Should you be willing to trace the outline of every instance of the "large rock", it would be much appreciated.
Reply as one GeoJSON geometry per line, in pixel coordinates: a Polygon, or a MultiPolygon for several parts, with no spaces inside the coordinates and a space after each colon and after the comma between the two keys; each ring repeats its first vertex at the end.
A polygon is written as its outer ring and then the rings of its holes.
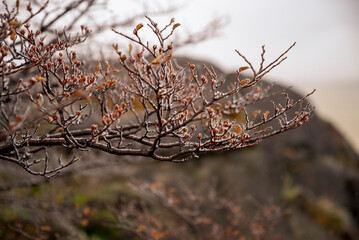
{"type": "MultiPolygon", "coordinates": [[[[288,203],[293,210],[292,222],[301,222],[303,227],[311,225],[313,221],[317,223],[317,230],[324,228],[328,232],[335,233],[337,237],[342,237],[348,239],[359,239],[358,231],[359,227],[359,158],[357,154],[338,130],[329,123],[317,116],[314,111],[312,119],[301,127],[270,138],[263,141],[258,145],[250,149],[221,154],[219,157],[205,156],[201,167],[210,168],[207,158],[216,158],[215,170],[208,175],[217,175],[226,185],[233,186],[233,191],[238,191],[238,195],[249,193],[256,197],[259,201],[264,202],[268,199],[275,199],[279,202],[283,201],[288,203]],[[302,219],[307,218],[307,222],[302,219]]],[[[281,93],[247,107],[249,112],[259,109],[273,110],[271,101],[284,103],[285,99],[281,93]]],[[[271,88],[271,92],[287,92],[290,97],[295,100],[303,97],[293,89],[277,84],[271,88]]],[[[298,233],[301,237],[295,238],[293,233],[293,239],[331,239],[327,236],[314,237],[314,232],[307,232],[306,237],[298,233]]],[[[223,74],[227,84],[236,81],[237,73],[223,74]]],[[[184,58],[177,61],[182,64],[189,62],[201,66],[204,62],[184,58]]],[[[272,83],[262,80],[263,87],[268,86],[272,83]]],[[[216,71],[221,71],[217,66],[216,71]]],[[[204,65],[210,66],[209,62],[204,65]]]]}

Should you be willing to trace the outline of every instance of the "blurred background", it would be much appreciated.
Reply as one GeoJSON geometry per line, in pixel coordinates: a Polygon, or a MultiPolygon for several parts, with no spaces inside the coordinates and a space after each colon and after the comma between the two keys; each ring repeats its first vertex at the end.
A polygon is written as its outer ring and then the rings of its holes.
{"type": "MultiPolygon", "coordinates": [[[[216,32],[216,36],[198,44],[186,46],[177,51],[177,55],[187,56],[197,59],[212,62],[227,72],[233,72],[240,66],[245,64],[235,52],[236,48],[253,63],[258,64],[260,60],[261,46],[265,44],[267,53],[266,59],[268,63],[276,58],[293,43],[297,43],[288,55],[288,59],[270,73],[266,78],[293,88],[304,94],[316,88],[317,92],[311,97],[318,114],[336,126],[352,144],[355,149],[359,151],[359,80],[359,2],[355,0],[345,0],[341,1],[331,0],[296,0],[243,0],[239,1],[229,0],[216,1],[196,0],[182,0],[176,1],[175,5],[169,1],[152,1],[148,8],[155,9],[178,8],[170,13],[183,27],[176,34],[190,34],[203,30],[211,20],[217,20],[211,23],[220,28],[216,32]]],[[[118,16],[124,19],[142,10],[147,1],[127,1],[127,6],[123,8],[124,1],[112,1],[113,11],[118,12],[118,16]]],[[[153,17],[158,23],[167,24],[169,16],[153,17]]],[[[105,38],[111,41],[118,36],[109,33],[105,38]]]]}
{"type": "MultiPolygon", "coordinates": [[[[173,17],[181,24],[172,40],[185,46],[176,49],[174,56],[190,57],[198,67],[203,62],[213,64],[222,69],[230,81],[236,77],[233,73],[240,67],[246,65],[234,51],[238,50],[255,65],[259,64],[262,44],[266,46],[266,60],[269,64],[296,41],[296,46],[288,53],[288,59],[270,72],[265,78],[285,86],[293,86],[288,91],[293,98],[300,98],[293,90],[303,95],[317,88],[316,93],[310,97],[318,117],[314,117],[304,126],[264,141],[256,147],[243,150],[208,154],[182,164],[152,161],[145,161],[134,156],[116,156],[95,151],[85,152],[73,150],[53,149],[70,160],[73,155],[81,156],[83,160],[49,180],[28,174],[14,164],[3,162],[0,166],[0,239],[82,239],[86,240],[137,239],[212,239],[237,239],[241,236],[246,236],[250,239],[293,239],[354,240],[359,239],[359,112],[359,67],[359,2],[355,0],[296,0],[223,0],[219,1],[191,0],[170,1],[166,0],[51,0],[48,8],[37,16],[37,26],[55,21],[48,31],[50,37],[57,29],[61,32],[64,26],[74,34],[83,23],[93,30],[93,36],[79,48],[79,57],[87,62],[91,71],[97,64],[96,59],[113,61],[117,57],[112,48],[112,43],[118,43],[121,51],[127,52],[129,41],[111,31],[111,27],[130,36],[137,23],[148,23],[142,14],[147,14],[163,27],[173,17]],[[78,6],[64,15],[73,3],[78,6]],[[91,3],[97,3],[91,8],[85,9],[91,3]]],[[[144,26],[140,33],[151,41],[151,33],[144,26]]],[[[45,0],[31,0],[32,3],[45,3],[45,0]]],[[[28,1],[21,1],[23,8],[28,1]]]]}

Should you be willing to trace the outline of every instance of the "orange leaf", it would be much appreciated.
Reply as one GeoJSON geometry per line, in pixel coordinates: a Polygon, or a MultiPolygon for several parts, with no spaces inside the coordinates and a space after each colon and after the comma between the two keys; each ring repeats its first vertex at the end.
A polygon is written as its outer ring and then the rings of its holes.
{"type": "Polygon", "coordinates": [[[14,26],[16,27],[20,25],[20,23],[14,20],[13,20],[9,22],[9,25],[14,26]]]}
{"type": "Polygon", "coordinates": [[[101,66],[99,62],[95,70],[95,73],[97,73],[101,70],[100,69],[101,66]]]}
{"type": "Polygon", "coordinates": [[[162,232],[158,232],[155,230],[153,230],[152,233],[152,237],[157,240],[162,238],[166,235],[162,232]]]}
{"type": "Polygon", "coordinates": [[[180,26],[182,24],[179,23],[177,23],[173,25],[173,30],[180,26]]]}
{"type": "Polygon", "coordinates": [[[15,127],[17,123],[13,122],[11,122],[8,124],[8,128],[11,129],[15,127]]]}
{"type": "Polygon", "coordinates": [[[130,54],[133,49],[133,47],[131,43],[129,45],[129,50],[130,54]]]}
{"type": "Polygon", "coordinates": [[[84,227],[88,226],[89,220],[88,219],[84,219],[81,221],[81,225],[84,227]]]}
{"type": "Polygon", "coordinates": [[[242,86],[248,82],[249,82],[249,79],[243,79],[240,83],[241,87],[242,86]]]}
{"type": "Polygon", "coordinates": [[[114,68],[109,68],[109,72],[118,72],[120,71],[114,68]]]}
{"type": "Polygon", "coordinates": [[[37,82],[38,81],[45,82],[47,80],[45,78],[41,77],[36,77],[37,82]]]}
{"type": "Polygon", "coordinates": [[[141,23],[137,25],[136,28],[137,31],[141,29],[143,27],[143,23],[142,25],[141,23]]]}
{"type": "Polygon", "coordinates": [[[43,231],[49,232],[53,229],[49,226],[47,224],[46,226],[42,226],[41,229],[43,231]]]}
{"type": "Polygon", "coordinates": [[[268,118],[267,117],[269,113],[269,111],[267,111],[263,114],[264,118],[268,118]]]}
{"type": "Polygon", "coordinates": [[[161,54],[152,61],[152,64],[157,65],[159,62],[163,57],[163,53],[161,54]]]}
{"type": "Polygon", "coordinates": [[[253,116],[256,117],[260,112],[260,110],[257,110],[253,112],[253,116]]]}
{"type": "Polygon", "coordinates": [[[89,214],[91,209],[89,207],[85,207],[83,210],[83,212],[86,216],[87,215],[89,214]]]}
{"type": "Polygon", "coordinates": [[[248,69],[247,65],[246,67],[241,67],[238,69],[238,73],[239,73],[247,69],[248,69]]]}
{"type": "Polygon", "coordinates": [[[137,229],[138,232],[144,232],[146,230],[146,226],[142,224],[143,225],[140,225],[137,229]]]}
{"type": "Polygon", "coordinates": [[[16,34],[15,30],[11,35],[10,38],[12,41],[15,39],[16,34]]]}
{"type": "Polygon", "coordinates": [[[110,80],[105,83],[107,86],[108,86],[116,82],[115,80],[110,80]]]}
{"type": "Polygon", "coordinates": [[[237,134],[241,134],[242,131],[240,126],[237,124],[236,125],[236,130],[237,134]]]}

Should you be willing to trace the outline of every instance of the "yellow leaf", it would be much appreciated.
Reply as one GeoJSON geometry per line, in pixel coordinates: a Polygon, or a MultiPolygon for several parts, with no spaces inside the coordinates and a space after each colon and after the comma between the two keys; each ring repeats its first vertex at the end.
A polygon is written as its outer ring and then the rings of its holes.
{"type": "Polygon", "coordinates": [[[141,29],[143,27],[143,23],[142,25],[141,23],[137,25],[136,28],[137,31],[141,29]]]}
{"type": "Polygon", "coordinates": [[[152,64],[157,65],[159,62],[163,57],[163,53],[161,54],[152,61],[152,64]]]}
{"type": "Polygon", "coordinates": [[[236,125],[236,132],[237,134],[241,134],[242,131],[240,126],[237,124],[236,125]]]}
{"type": "Polygon", "coordinates": [[[248,69],[247,65],[246,67],[241,67],[238,69],[238,73],[239,73],[247,69],[248,69]]]}
{"type": "Polygon", "coordinates": [[[177,23],[173,25],[173,30],[180,26],[182,24],[179,23],[177,23]]]}
{"type": "Polygon", "coordinates": [[[47,80],[45,78],[41,77],[36,77],[37,82],[38,81],[45,82],[47,80]]]}
{"type": "Polygon", "coordinates": [[[100,69],[101,66],[99,62],[95,70],[95,73],[98,73],[100,69]]]}

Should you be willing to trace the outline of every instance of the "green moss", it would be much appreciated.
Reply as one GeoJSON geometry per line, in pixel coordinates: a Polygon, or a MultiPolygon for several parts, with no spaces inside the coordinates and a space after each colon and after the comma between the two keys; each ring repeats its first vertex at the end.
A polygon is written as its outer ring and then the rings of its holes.
{"type": "Polygon", "coordinates": [[[285,202],[290,203],[294,202],[298,197],[299,196],[302,194],[303,190],[301,186],[295,185],[293,184],[293,180],[291,176],[288,174],[286,174],[283,178],[283,182],[282,186],[281,197],[285,202]]]}
{"type": "Polygon", "coordinates": [[[89,199],[87,195],[83,193],[78,193],[74,195],[72,199],[72,202],[75,204],[77,204],[81,206],[85,204],[89,201],[89,199]]]}

